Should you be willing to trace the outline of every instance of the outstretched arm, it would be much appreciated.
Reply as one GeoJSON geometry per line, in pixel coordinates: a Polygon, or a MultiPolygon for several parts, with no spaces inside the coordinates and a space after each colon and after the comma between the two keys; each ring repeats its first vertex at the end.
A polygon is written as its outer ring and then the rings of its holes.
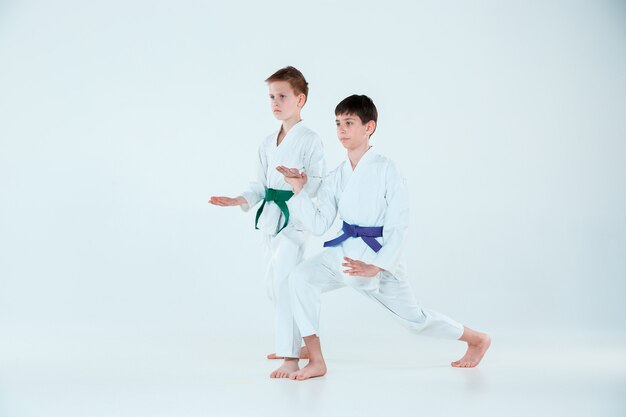
{"type": "Polygon", "coordinates": [[[210,204],[220,206],[240,206],[248,203],[243,197],[239,197],[233,198],[222,196],[211,196],[209,202],[210,204]]]}

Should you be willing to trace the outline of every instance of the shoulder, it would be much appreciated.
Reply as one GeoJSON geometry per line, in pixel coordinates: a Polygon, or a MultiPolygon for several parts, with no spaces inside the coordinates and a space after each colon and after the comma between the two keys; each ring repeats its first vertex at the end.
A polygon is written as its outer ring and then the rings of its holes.
{"type": "Polygon", "coordinates": [[[336,176],[340,175],[343,171],[346,161],[342,161],[340,164],[328,173],[328,176],[336,176]]]}
{"type": "Polygon", "coordinates": [[[273,143],[276,139],[278,135],[279,131],[278,129],[270,134],[265,136],[261,143],[261,146],[266,146],[273,143]]]}
{"type": "Polygon", "coordinates": [[[302,135],[317,135],[315,131],[314,131],[309,127],[307,125],[301,124],[300,127],[300,131],[302,135]]]}
{"type": "Polygon", "coordinates": [[[304,126],[300,127],[299,135],[302,141],[310,144],[313,145],[322,144],[321,139],[319,135],[314,131],[308,127],[303,125],[304,126]]]}
{"type": "Polygon", "coordinates": [[[324,176],[324,181],[330,184],[331,183],[336,183],[341,177],[344,170],[344,166],[347,162],[343,161],[335,168],[329,172],[324,176]]]}
{"type": "Polygon", "coordinates": [[[404,181],[404,175],[399,165],[393,160],[383,155],[375,154],[373,162],[378,165],[379,172],[384,172],[387,180],[400,180],[404,181]]]}
{"type": "Polygon", "coordinates": [[[278,130],[264,137],[258,147],[259,152],[263,152],[264,153],[268,151],[268,148],[275,146],[275,142],[278,134],[278,130]]]}

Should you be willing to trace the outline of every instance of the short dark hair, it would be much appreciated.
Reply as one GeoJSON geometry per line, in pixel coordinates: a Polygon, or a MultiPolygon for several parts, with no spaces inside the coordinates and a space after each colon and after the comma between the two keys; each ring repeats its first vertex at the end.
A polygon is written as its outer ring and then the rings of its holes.
{"type": "Polygon", "coordinates": [[[268,83],[279,81],[287,81],[296,95],[303,94],[305,95],[305,103],[308,96],[308,83],[301,72],[293,66],[288,66],[278,70],[264,81],[268,83]]]}
{"type": "Polygon", "coordinates": [[[349,114],[358,116],[363,124],[365,124],[371,121],[377,122],[378,114],[377,109],[372,100],[372,99],[364,95],[352,95],[342,100],[336,107],[335,110],[335,116],[349,114]]]}

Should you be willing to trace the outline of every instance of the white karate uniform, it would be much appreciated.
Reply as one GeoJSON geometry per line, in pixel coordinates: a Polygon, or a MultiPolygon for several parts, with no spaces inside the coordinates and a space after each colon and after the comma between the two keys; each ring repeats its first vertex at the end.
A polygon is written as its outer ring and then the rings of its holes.
{"type": "MultiPolygon", "coordinates": [[[[284,181],[284,176],[276,170],[277,166],[282,165],[292,168],[296,168],[307,173],[309,180],[302,193],[311,199],[315,196],[325,173],[325,165],[322,142],[317,134],[300,122],[291,128],[278,146],[277,143],[278,131],[265,138],[258,149],[257,180],[250,183],[250,188],[241,194],[248,203],[240,207],[246,212],[265,199],[265,188],[291,191],[292,187],[284,181]]],[[[290,300],[288,294],[288,278],[290,272],[302,259],[306,241],[310,234],[291,214],[287,226],[278,233],[285,220],[282,212],[275,202],[266,202],[258,222],[258,229],[263,235],[268,263],[265,277],[268,295],[275,303],[275,327],[283,329],[288,327],[285,322],[293,323],[290,300]],[[280,293],[288,295],[281,298],[280,293]],[[280,291],[281,286],[287,290],[280,291]]],[[[276,352],[292,351],[291,341],[297,338],[297,344],[302,342],[299,334],[290,334],[284,331],[276,332],[276,352]]]]}
{"type": "MultiPolygon", "coordinates": [[[[287,202],[291,215],[317,236],[325,233],[332,225],[338,212],[341,219],[349,224],[367,227],[383,226],[383,236],[375,239],[383,245],[377,254],[359,237],[350,237],[337,246],[326,248],[320,253],[299,264],[291,273],[289,280],[294,318],[302,336],[319,334],[320,296],[322,292],[349,286],[381,305],[405,326],[424,335],[454,339],[458,339],[463,334],[463,325],[437,312],[421,308],[416,302],[406,276],[403,248],[408,229],[409,217],[408,197],[404,179],[394,163],[390,160],[376,153],[370,148],[363,156],[353,171],[348,158],[324,179],[318,192],[316,205],[304,192],[294,196],[287,202]],[[377,276],[369,278],[348,275],[343,272],[346,268],[341,265],[344,256],[383,268],[377,276]]],[[[295,334],[287,325],[282,331],[287,335],[295,334]]],[[[294,350],[286,356],[296,356],[294,350]]],[[[300,345],[294,341],[291,346],[300,345]]],[[[338,237],[344,233],[339,230],[338,237]]]]}

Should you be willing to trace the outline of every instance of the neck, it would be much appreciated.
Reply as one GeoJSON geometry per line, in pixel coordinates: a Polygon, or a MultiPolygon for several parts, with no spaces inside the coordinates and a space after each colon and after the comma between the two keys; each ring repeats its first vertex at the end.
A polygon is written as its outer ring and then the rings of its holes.
{"type": "Polygon", "coordinates": [[[351,149],[348,150],[348,157],[351,163],[352,167],[353,171],[354,170],[359,162],[362,158],[364,154],[368,151],[370,147],[369,143],[369,139],[367,142],[357,148],[351,149]]]}
{"type": "Polygon", "coordinates": [[[282,121],[282,130],[286,135],[290,129],[296,124],[302,120],[299,114],[287,119],[282,121]]]}

